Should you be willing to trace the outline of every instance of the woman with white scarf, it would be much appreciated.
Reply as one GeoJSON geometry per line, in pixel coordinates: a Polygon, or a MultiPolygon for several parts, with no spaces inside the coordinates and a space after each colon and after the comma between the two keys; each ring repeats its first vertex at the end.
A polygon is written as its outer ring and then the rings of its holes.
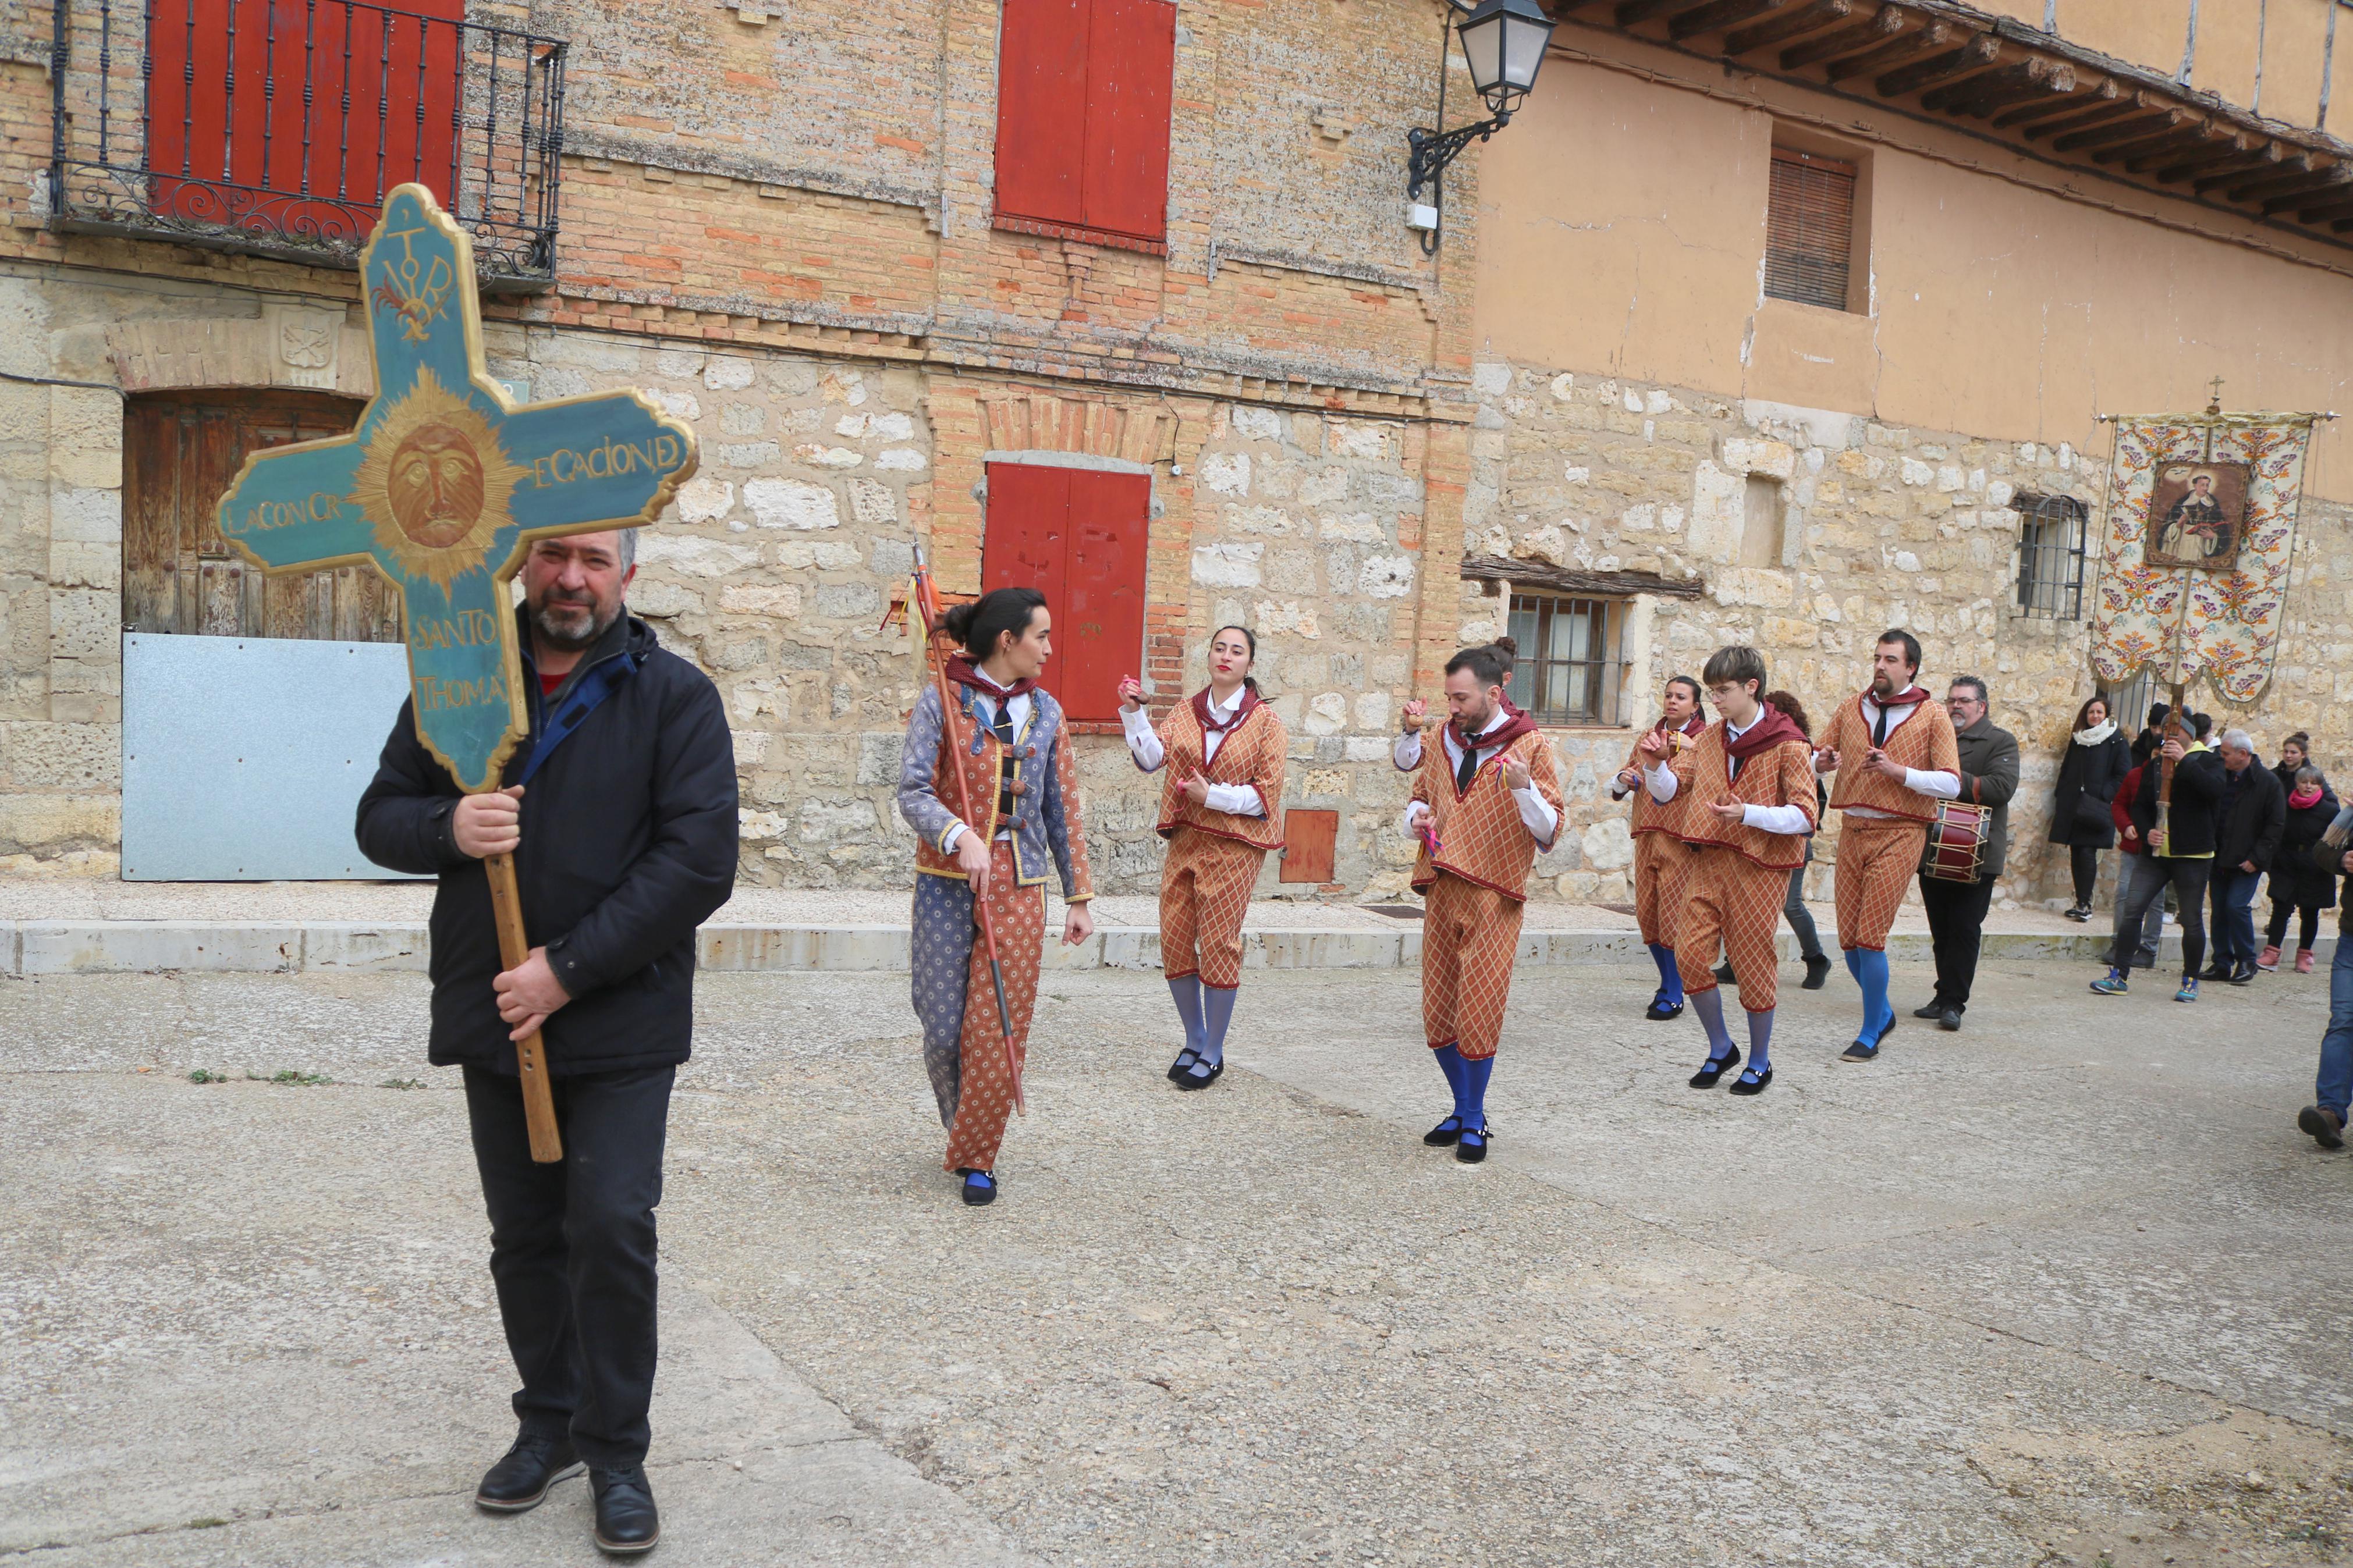
{"type": "Polygon", "coordinates": [[[2049,842],[2069,846],[2074,902],[2065,914],[2079,922],[2089,921],[2100,852],[2114,846],[2116,834],[2109,805],[2132,763],[2129,746],[2102,698],[2094,695],[2081,706],[2058,773],[2049,842]]]}

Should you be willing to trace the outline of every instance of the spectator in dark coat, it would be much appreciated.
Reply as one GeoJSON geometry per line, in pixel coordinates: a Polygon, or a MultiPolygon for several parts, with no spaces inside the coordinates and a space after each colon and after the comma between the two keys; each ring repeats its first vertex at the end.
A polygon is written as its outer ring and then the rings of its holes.
{"type": "MultiPolygon", "coordinates": [[[[2166,791],[2164,768],[2158,765],[2145,765],[2128,807],[2136,834],[2143,841],[2145,864],[2136,875],[2130,899],[2119,912],[2107,975],[2091,984],[2095,993],[2113,995],[2127,992],[2131,952],[2125,945],[2168,887],[2173,888],[2179,903],[2184,969],[2174,1000],[2186,1003],[2198,1001],[2199,963],[2206,956],[2204,910],[2206,888],[2215,858],[2216,808],[2223,792],[2223,766],[2203,740],[2172,735],[2163,739],[2158,756],[2172,763],[2170,804],[2165,806],[2166,826],[2160,835],[2157,826],[2166,791]]],[[[2196,715],[2190,715],[2191,737],[2197,734],[2196,715]]]]}
{"type": "Polygon", "coordinates": [[[2149,710],[2145,725],[2130,744],[2131,763],[2137,767],[2144,765],[2157,753],[2161,744],[2165,721],[2170,711],[2169,705],[2157,702],[2149,710]]]}
{"type": "Polygon", "coordinates": [[[2291,912],[2300,915],[2299,946],[2294,967],[2298,973],[2311,973],[2320,910],[2337,902],[2337,873],[2314,863],[2313,853],[2339,807],[2319,770],[2306,763],[2292,779],[2280,846],[2270,866],[2269,883],[2272,903],[2265,952],[2258,958],[2259,970],[2276,971],[2291,912]]]}
{"type": "Polygon", "coordinates": [[[714,685],[627,613],[622,596],[633,574],[634,530],[538,541],[521,567],[520,670],[532,723],[498,791],[466,795],[422,746],[405,704],[356,812],[359,847],[380,865],[439,878],[431,920],[431,1063],[462,1067],[470,1133],[490,1224],[490,1270],[521,1386],[512,1398],[519,1436],[477,1487],[477,1506],[492,1512],[522,1512],[585,1462],[595,1496],[595,1542],[610,1553],[647,1551],[659,1540],[659,1519],[644,1470],[656,1357],[657,1235],[667,1114],[676,1067],[689,1058],[696,927],[730,896],[737,858],[737,787],[730,731],[714,685]],[[532,1160],[514,1041],[541,1030],[565,1157],[546,1165],[532,1160]],[[512,855],[531,952],[512,970],[501,963],[484,859],[512,855]]]}
{"type": "MultiPolygon", "coordinates": [[[[2114,912],[2118,921],[2134,900],[2135,890],[2142,876],[2161,874],[2154,861],[2144,854],[2145,846],[2130,811],[2139,789],[2144,768],[2137,764],[2127,773],[2110,805],[2111,822],[2116,833],[2120,857],[2114,912]]],[[[2136,945],[2130,954],[2130,968],[2153,968],[2160,952],[2164,911],[2162,897],[2147,905],[2136,945]]],[[[2119,924],[2116,950],[2122,951],[2122,930],[2119,924]]]]}
{"type": "Polygon", "coordinates": [[[2109,714],[2105,699],[2095,696],[2082,704],[2060,765],[2048,840],[2070,847],[2074,904],[2065,912],[2070,919],[2087,922],[2097,878],[2099,853],[2116,842],[2109,808],[2126,773],[2134,766],[2132,749],[2109,714]]]}
{"type": "Polygon", "coordinates": [[[1989,689],[1981,678],[1964,674],[1950,681],[1947,707],[1956,732],[1960,802],[1990,808],[1977,880],[1960,883],[1920,874],[1918,883],[1930,928],[1936,978],[1936,994],[1914,1016],[1936,1019],[1943,1029],[1958,1030],[1970,996],[1980,950],[1981,931],[1997,880],[2004,871],[2009,843],[2008,806],[2020,779],[2020,750],[2014,735],[1990,721],[1989,689]]]}
{"type": "Polygon", "coordinates": [[[2285,799],[2277,777],[2257,763],[2251,739],[2245,731],[2232,727],[2220,737],[2225,784],[2217,806],[2214,860],[2209,887],[2214,926],[2214,960],[2203,977],[2243,984],[2254,978],[2257,954],[2251,906],[2258,882],[2277,850],[2284,823],[2285,799]]]}

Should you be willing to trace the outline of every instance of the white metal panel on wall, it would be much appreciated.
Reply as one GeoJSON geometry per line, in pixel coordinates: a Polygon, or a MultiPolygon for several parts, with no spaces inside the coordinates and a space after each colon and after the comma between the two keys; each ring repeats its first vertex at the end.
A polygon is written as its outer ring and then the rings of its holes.
{"type": "Polygon", "coordinates": [[[399,878],[360,854],[353,837],[354,812],[409,687],[406,647],[400,644],[132,633],[123,637],[122,879],[129,880],[216,881],[399,878]]]}

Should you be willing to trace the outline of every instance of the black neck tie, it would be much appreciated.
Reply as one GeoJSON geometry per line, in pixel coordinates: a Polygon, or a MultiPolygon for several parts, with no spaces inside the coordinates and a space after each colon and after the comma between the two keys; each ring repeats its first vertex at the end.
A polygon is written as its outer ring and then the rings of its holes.
{"type": "Polygon", "coordinates": [[[1015,738],[1009,713],[1009,698],[999,697],[997,701],[996,711],[991,723],[992,731],[1000,743],[1000,785],[997,811],[1000,820],[1009,822],[1014,813],[1015,802],[1010,787],[1014,767],[1012,750],[1015,738]]]}
{"type": "Polygon", "coordinates": [[[1478,766],[1477,752],[1474,746],[1466,745],[1462,750],[1456,773],[1456,784],[1458,795],[1467,793],[1476,776],[1478,766]]]}
{"type": "Polygon", "coordinates": [[[1875,748],[1883,747],[1888,727],[1888,708],[1883,705],[1877,705],[1877,717],[1874,722],[1873,741],[1875,748]]]}

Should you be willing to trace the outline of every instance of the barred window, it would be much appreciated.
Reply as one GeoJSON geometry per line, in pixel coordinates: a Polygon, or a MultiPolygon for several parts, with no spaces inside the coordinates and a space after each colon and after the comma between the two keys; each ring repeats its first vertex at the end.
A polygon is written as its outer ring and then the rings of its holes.
{"type": "Polygon", "coordinates": [[[1509,628],[1520,649],[1506,691],[1509,700],[1543,724],[1556,726],[1613,726],[1619,724],[1620,644],[1626,605],[1622,601],[1514,591],[1510,598],[1509,628]]]}
{"type": "Polygon", "coordinates": [[[2089,515],[2084,504],[2071,498],[2020,494],[2011,504],[2023,518],[2019,550],[2018,605],[2026,616],[2071,620],[2081,619],[2089,515]]]}
{"type": "Polygon", "coordinates": [[[2149,669],[2145,667],[2122,685],[2102,686],[2099,695],[2108,707],[2109,714],[2128,739],[2137,735],[2147,721],[2148,710],[2154,700],[2153,679],[2149,669]]]}
{"type": "Polygon", "coordinates": [[[1843,310],[1850,306],[1858,164],[1852,163],[1787,148],[1775,148],[1771,159],[1764,291],[1769,297],[1843,310]]]}

